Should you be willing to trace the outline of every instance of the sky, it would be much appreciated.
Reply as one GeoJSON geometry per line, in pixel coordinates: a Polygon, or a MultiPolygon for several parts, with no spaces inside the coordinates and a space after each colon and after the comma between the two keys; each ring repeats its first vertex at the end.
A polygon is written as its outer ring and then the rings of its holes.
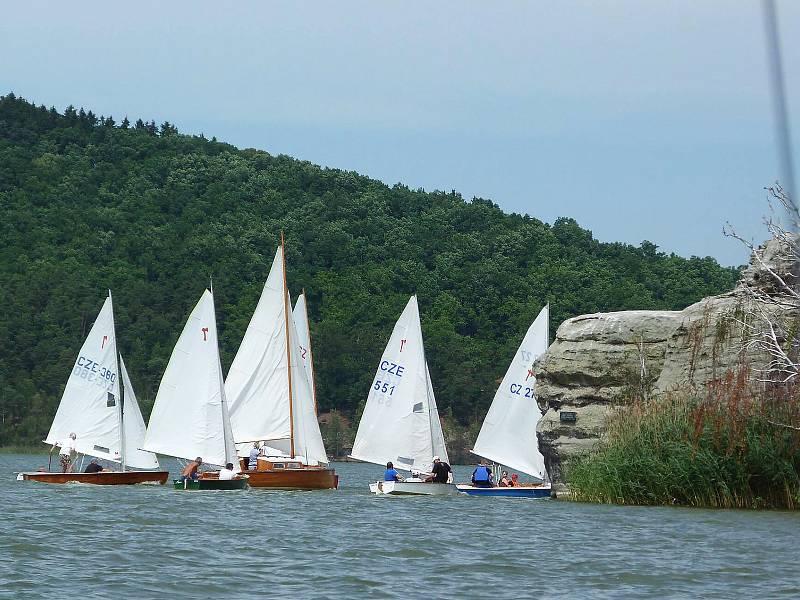
{"type": "MultiPolygon", "coordinates": [[[[175,123],[185,133],[204,133],[243,148],[249,146],[426,190],[457,190],[466,200],[476,196],[492,200],[507,212],[525,213],[550,223],[561,216],[572,217],[601,241],[654,242],[663,252],[714,257],[726,266],[746,263],[749,254],[740,243],[721,234],[726,221],[757,243],[768,236],[761,219],[770,211],[763,188],[780,179],[760,0],[622,0],[376,2],[372,0],[329,2],[37,2],[5,4],[0,25],[0,94],[11,92],[62,111],[69,103],[99,114],[175,123]]],[[[794,154],[800,156],[800,1],[777,0],[794,154]]]]}

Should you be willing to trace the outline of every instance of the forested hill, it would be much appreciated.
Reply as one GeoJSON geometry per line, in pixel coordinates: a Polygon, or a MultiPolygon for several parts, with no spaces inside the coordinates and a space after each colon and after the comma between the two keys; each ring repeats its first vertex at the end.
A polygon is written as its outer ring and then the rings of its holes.
{"type": "MultiPolygon", "coordinates": [[[[597,242],[570,217],[549,225],[531,217],[505,213],[487,199],[464,200],[458,193],[432,192],[387,185],[351,172],[321,168],[307,162],[179,133],[170,123],[119,122],[70,107],[62,114],[9,95],[0,98],[0,341],[0,445],[43,440],[76,354],[110,287],[114,295],[119,343],[146,416],[171,351],[189,313],[213,274],[225,370],[230,364],[266,278],[281,230],[286,232],[288,280],[294,298],[304,287],[308,296],[321,411],[334,407],[354,416],[366,396],[382,349],[410,293],[418,293],[431,376],[442,412],[463,423],[481,418],[524,332],[543,305],[550,301],[553,330],[562,320],[581,313],[627,309],[680,309],[704,296],[731,289],[738,274],[708,258],[685,258],[661,253],[648,241],[637,247],[597,242]]],[[[545,203],[558,202],[557,198],[531,198],[530,211],[545,203]]]]}

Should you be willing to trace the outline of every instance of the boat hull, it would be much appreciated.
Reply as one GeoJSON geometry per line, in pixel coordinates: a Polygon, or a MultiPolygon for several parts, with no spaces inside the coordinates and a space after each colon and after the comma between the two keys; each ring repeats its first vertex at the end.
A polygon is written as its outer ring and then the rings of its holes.
{"type": "Polygon", "coordinates": [[[188,480],[184,481],[179,479],[173,480],[174,489],[184,491],[213,491],[240,490],[248,488],[248,478],[244,477],[228,480],[221,480],[215,477],[204,477],[197,480],[188,480]]]}
{"type": "Polygon", "coordinates": [[[488,488],[475,487],[467,484],[458,484],[457,488],[459,492],[472,496],[505,497],[516,497],[538,499],[551,497],[551,486],[548,484],[537,486],[494,487],[488,488]]]}
{"type": "Polygon", "coordinates": [[[168,471],[103,471],[95,473],[63,473],[41,472],[23,472],[18,474],[17,479],[35,481],[54,484],[79,483],[103,485],[165,484],[169,475],[168,471]]]}
{"type": "Polygon", "coordinates": [[[370,491],[377,495],[448,495],[452,496],[458,494],[458,490],[455,484],[437,483],[413,482],[383,481],[370,484],[370,491]]]}
{"type": "Polygon", "coordinates": [[[249,476],[249,483],[251,487],[281,490],[305,490],[334,489],[338,488],[338,476],[334,469],[312,466],[303,466],[302,468],[280,469],[273,469],[260,467],[256,470],[243,470],[242,472],[249,476]]]}

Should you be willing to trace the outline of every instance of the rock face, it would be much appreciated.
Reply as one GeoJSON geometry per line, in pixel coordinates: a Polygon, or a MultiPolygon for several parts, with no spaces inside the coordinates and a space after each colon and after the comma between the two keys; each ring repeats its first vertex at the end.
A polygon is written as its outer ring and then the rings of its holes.
{"type": "MultiPolygon", "coordinates": [[[[742,323],[753,320],[747,316],[752,310],[754,301],[751,290],[755,287],[768,294],[775,293],[774,279],[754,257],[736,289],[729,293],[704,299],[680,311],[630,311],[584,315],[567,320],[559,326],[554,343],[537,362],[536,398],[545,412],[537,428],[540,448],[556,490],[563,489],[562,466],[569,458],[591,451],[603,434],[607,418],[622,399],[635,393],[652,398],[672,389],[699,389],[743,365],[759,365],[765,362],[763,354],[747,343],[751,335],[742,323]]],[[[782,254],[771,243],[757,250],[767,265],[778,273],[791,274],[797,265],[776,259],[782,254]]],[[[781,319],[798,318],[798,307],[789,305],[779,309],[781,319]]]]}

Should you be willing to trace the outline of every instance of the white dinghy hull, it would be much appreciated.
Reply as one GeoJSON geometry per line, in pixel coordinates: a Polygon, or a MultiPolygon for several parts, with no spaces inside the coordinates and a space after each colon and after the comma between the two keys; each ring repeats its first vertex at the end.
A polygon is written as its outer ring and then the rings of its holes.
{"type": "Polygon", "coordinates": [[[370,491],[377,495],[449,495],[451,496],[460,494],[455,484],[442,483],[409,482],[387,481],[380,481],[370,484],[370,491]]]}

